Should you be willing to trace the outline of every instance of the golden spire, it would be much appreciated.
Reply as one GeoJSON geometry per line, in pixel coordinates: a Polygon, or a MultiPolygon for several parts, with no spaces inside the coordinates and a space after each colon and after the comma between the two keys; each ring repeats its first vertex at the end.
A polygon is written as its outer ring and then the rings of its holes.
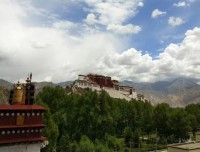
{"type": "Polygon", "coordinates": [[[21,89],[21,85],[19,80],[17,83],[17,88],[16,86],[17,90],[19,90],[21,89]]]}

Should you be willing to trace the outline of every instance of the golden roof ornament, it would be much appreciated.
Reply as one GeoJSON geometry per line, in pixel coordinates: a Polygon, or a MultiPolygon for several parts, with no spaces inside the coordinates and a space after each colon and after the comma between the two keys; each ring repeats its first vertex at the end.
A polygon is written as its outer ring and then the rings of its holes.
{"type": "Polygon", "coordinates": [[[35,103],[34,97],[35,91],[35,85],[31,83],[32,76],[31,72],[30,74],[25,81],[26,82],[21,84],[20,81],[16,82],[18,83],[13,85],[13,89],[10,90],[9,101],[10,104],[15,105],[13,104],[22,105],[31,105],[35,103]]]}
{"type": "Polygon", "coordinates": [[[21,90],[21,85],[19,80],[17,83],[17,87],[16,88],[17,90],[21,90]]]}

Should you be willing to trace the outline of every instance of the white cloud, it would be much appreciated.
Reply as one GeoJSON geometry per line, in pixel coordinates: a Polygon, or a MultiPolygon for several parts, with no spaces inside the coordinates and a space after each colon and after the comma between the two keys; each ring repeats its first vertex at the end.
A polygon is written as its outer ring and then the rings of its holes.
{"type": "Polygon", "coordinates": [[[159,57],[160,57],[159,61],[160,63],[159,70],[165,75],[168,73],[169,76],[175,75],[176,76],[185,76],[193,78],[199,79],[199,77],[200,63],[198,59],[200,56],[199,50],[200,44],[199,45],[200,39],[199,41],[200,35],[200,28],[195,28],[192,30],[186,31],[185,38],[179,45],[175,44],[171,44],[165,49],[163,53],[161,53],[159,57]]]}
{"type": "MultiPolygon", "coordinates": [[[[124,79],[131,79],[134,81],[150,81],[153,79],[154,79],[153,73],[155,72],[155,64],[152,58],[149,54],[144,54],[144,55],[139,51],[133,48],[128,49],[128,50],[121,53],[114,52],[105,56],[103,61],[100,65],[99,69],[106,71],[106,74],[116,76],[117,78],[124,79]]],[[[102,70],[101,73],[103,73],[102,70]]]]}
{"type": "Polygon", "coordinates": [[[95,32],[91,33],[86,32],[83,30],[81,34],[76,36],[65,31],[73,28],[74,31],[82,30],[78,27],[77,27],[72,23],[68,21],[57,21],[51,26],[36,26],[26,25],[22,19],[27,13],[24,7],[12,1],[12,2],[8,0],[1,2],[0,9],[0,19],[5,20],[0,25],[0,64],[1,70],[0,77],[12,81],[20,78],[25,76],[28,72],[32,71],[34,75],[34,80],[43,80],[50,77],[52,81],[61,81],[73,79],[77,77],[77,72],[80,73],[95,71],[95,67],[94,66],[96,63],[104,53],[115,50],[120,42],[112,35],[100,32],[96,33],[95,32]],[[8,10],[11,13],[7,13],[8,10]]]}
{"type": "Polygon", "coordinates": [[[183,19],[179,17],[175,17],[171,16],[170,18],[169,16],[168,23],[169,25],[173,27],[178,26],[185,23],[185,21],[183,19]]]}
{"type": "Polygon", "coordinates": [[[181,1],[177,3],[172,4],[175,6],[178,7],[183,7],[187,6],[186,2],[185,1],[181,1]]]}
{"type": "MultiPolygon", "coordinates": [[[[130,18],[135,16],[137,12],[138,7],[143,7],[143,0],[125,0],[127,1],[121,0],[85,0],[87,1],[83,1],[88,5],[88,14],[85,20],[87,24],[92,25],[96,24],[105,26],[106,27],[110,26],[111,25],[118,25],[121,27],[123,27],[123,23],[129,19],[130,18]]],[[[130,33],[134,33],[133,30],[130,30],[130,33]]]]}
{"type": "Polygon", "coordinates": [[[53,23],[53,27],[57,29],[64,30],[69,30],[77,27],[75,23],[68,21],[64,21],[60,20],[62,21],[57,21],[53,23]]]}
{"type": "Polygon", "coordinates": [[[91,25],[97,23],[98,21],[97,22],[95,14],[91,13],[89,15],[88,13],[86,20],[85,20],[87,24],[91,25]]]}
{"type": "Polygon", "coordinates": [[[156,9],[152,12],[151,17],[154,18],[158,18],[160,16],[166,15],[166,12],[162,11],[158,10],[160,9],[156,9]]]}
{"type": "Polygon", "coordinates": [[[144,3],[143,2],[139,2],[138,5],[139,7],[143,7],[144,5],[144,3]]]}
{"type": "Polygon", "coordinates": [[[107,27],[107,30],[113,31],[114,33],[121,34],[135,34],[141,31],[141,27],[130,24],[124,25],[113,24],[109,24],[107,27]]]}
{"type": "Polygon", "coordinates": [[[90,9],[88,10],[89,12],[95,14],[95,16],[97,16],[98,23],[105,25],[112,24],[112,23],[117,24],[122,23],[128,19],[129,17],[133,17],[137,12],[137,8],[143,6],[142,0],[125,0],[127,1],[121,0],[86,0],[83,2],[87,3],[87,4],[90,9]]]}
{"type": "Polygon", "coordinates": [[[200,59],[200,28],[195,28],[186,32],[184,40],[178,44],[171,44],[163,50],[155,60],[147,53],[131,48],[125,51],[121,50],[124,41],[118,36],[114,35],[110,32],[90,31],[83,29],[88,27],[80,27],[73,22],[57,20],[53,22],[52,26],[35,26],[24,23],[24,18],[29,18],[25,8],[14,1],[5,0],[0,2],[0,19],[4,21],[0,25],[0,68],[1,66],[0,78],[8,80],[12,82],[25,77],[28,72],[33,72],[33,80],[45,80],[57,82],[76,79],[78,74],[96,73],[113,76],[121,80],[124,79],[130,79],[134,81],[155,81],[184,76],[200,80],[199,76],[200,66],[199,57],[200,59]],[[68,32],[71,28],[75,31],[82,30],[79,35],[68,32]]]}
{"type": "Polygon", "coordinates": [[[136,50],[137,49],[132,48],[124,52],[120,53],[115,52],[115,53],[107,55],[104,60],[104,61],[101,65],[101,69],[104,69],[104,71],[109,71],[108,74],[117,76],[118,78],[125,79],[130,79],[134,81],[155,81],[175,78],[178,77],[187,77],[194,78],[199,80],[200,60],[199,62],[200,54],[200,28],[195,28],[186,32],[184,40],[179,44],[171,44],[165,48],[163,52],[159,54],[158,58],[154,59],[148,54],[143,54],[136,50]]]}
{"type": "Polygon", "coordinates": [[[191,6],[189,5],[193,3],[197,0],[184,0],[180,1],[177,3],[172,4],[177,7],[182,7],[191,6]]]}

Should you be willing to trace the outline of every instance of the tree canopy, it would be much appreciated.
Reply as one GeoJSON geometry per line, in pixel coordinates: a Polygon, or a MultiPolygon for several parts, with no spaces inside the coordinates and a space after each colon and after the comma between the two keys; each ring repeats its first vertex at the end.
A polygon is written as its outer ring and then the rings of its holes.
{"type": "Polygon", "coordinates": [[[140,146],[141,138],[144,135],[149,135],[158,131],[158,136],[160,139],[164,139],[169,143],[181,140],[182,142],[188,138],[188,132],[191,131],[195,132],[198,128],[200,124],[200,106],[197,104],[190,105],[185,108],[173,108],[165,103],[161,103],[154,106],[148,101],[131,100],[129,102],[123,99],[116,99],[112,98],[104,91],[99,92],[93,91],[87,91],[81,94],[67,94],[63,88],[59,87],[45,87],[36,97],[37,104],[40,104],[46,107],[48,111],[45,115],[45,119],[44,121],[47,125],[43,132],[49,141],[49,146],[43,149],[44,152],[51,152],[55,151],[63,152],[67,151],[72,152],[76,151],[79,152],[91,151],[100,152],[125,151],[126,147],[129,147],[131,142],[134,147],[140,146]]]}

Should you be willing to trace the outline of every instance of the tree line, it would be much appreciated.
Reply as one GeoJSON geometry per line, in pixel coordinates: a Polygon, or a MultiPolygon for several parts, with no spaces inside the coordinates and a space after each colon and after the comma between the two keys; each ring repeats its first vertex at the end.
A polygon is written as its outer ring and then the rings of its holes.
{"type": "Polygon", "coordinates": [[[144,146],[143,140],[147,140],[145,145],[152,145],[158,137],[159,143],[164,145],[176,142],[184,142],[189,138],[188,134],[189,130],[195,134],[200,125],[200,104],[193,104],[189,105],[184,108],[175,108],[171,107],[166,103],[161,103],[154,106],[148,101],[142,101],[133,99],[129,102],[123,99],[118,99],[112,98],[104,91],[99,92],[93,91],[88,91],[81,94],[67,94],[63,88],[59,87],[44,87],[42,91],[36,96],[36,103],[45,106],[48,110],[45,115],[44,123],[48,126],[43,130],[43,134],[48,138],[49,145],[41,151],[50,152],[56,151],[61,152],[95,152],[101,152],[124,151],[131,148],[131,147],[136,148],[144,146]]]}

